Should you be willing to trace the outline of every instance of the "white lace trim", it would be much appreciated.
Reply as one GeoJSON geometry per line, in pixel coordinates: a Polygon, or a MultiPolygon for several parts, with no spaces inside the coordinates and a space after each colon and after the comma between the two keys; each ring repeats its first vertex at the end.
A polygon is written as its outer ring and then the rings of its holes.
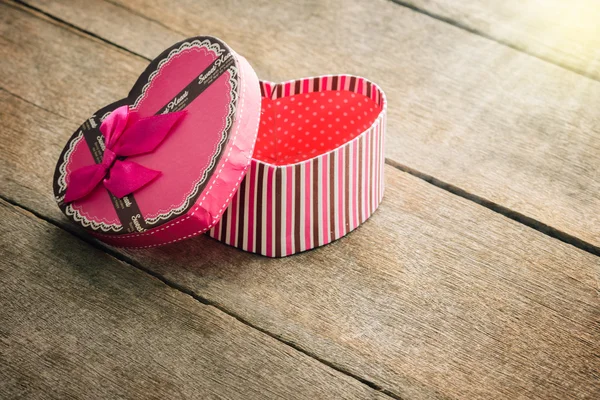
{"type": "Polygon", "coordinates": [[[141,93],[133,104],[133,108],[137,108],[139,104],[145,96],[146,92],[152,81],[160,72],[163,65],[168,62],[174,57],[183,51],[195,47],[205,48],[212,51],[217,57],[221,55],[225,50],[217,43],[210,44],[210,40],[206,39],[202,41],[196,40],[190,42],[186,42],[181,45],[178,49],[173,49],[166,58],[160,61],[155,71],[150,74],[148,81],[144,86],[141,93]]]}
{"type": "Polygon", "coordinates": [[[66,184],[66,168],[70,157],[76,146],[83,137],[83,132],[84,131],[80,130],[78,135],[71,142],[68,149],[65,153],[63,158],[63,162],[59,168],[60,175],[58,180],[58,184],[61,192],[66,190],[67,185],[66,184]]]}
{"type": "Polygon", "coordinates": [[[80,223],[85,227],[92,227],[92,229],[96,230],[100,229],[104,232],[113,231],[118,232],[122,230],[123,226],[119,223],[113,224],[109,224],[102,222],[98,222],[88,219],[81,214],[79,210],[73,208],[71,204],[68,204],[65,209],[65,213],[70,216],[76,221],[80,223]]]}

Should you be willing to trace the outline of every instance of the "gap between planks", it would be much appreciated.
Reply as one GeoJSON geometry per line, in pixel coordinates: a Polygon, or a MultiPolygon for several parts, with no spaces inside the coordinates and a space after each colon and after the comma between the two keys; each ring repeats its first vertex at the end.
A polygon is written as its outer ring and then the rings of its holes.
{"type": "Polygon", "coordinates": [[[591,74],[574,68],[562,62],[531,53],[519,46],[504,40],[497,38],[478,29],[470,27],[458,21],[432,12],[401,0],[388,0],[399,6],[404,7],[413,11],[447,24],[475,35],[479,36],[522,53],[550,64],[552,64],[581,76],[596,81],[600,81],[591,74]]]}
{"type": "Polygon", "coordinates": [[[160,274],[152,270],[145,267],[134,260],[118,252],[98,241],[88,236],[82,235],[77,229],[73,228],[68,224],[63,225],[41,214],[36,211],[0,194],[0,198],[13,206],[25,211],[29,213],[37,218],[73,235],[74,237],[87,243],[112,257],[152,276],[171,288],[181,292],[190,296],[197,301],[203,304],[214,308],[235,319],[241,323],[266,335],[342,374],[354,379],[370,388],[391,398],[397,400],[405,400],[392,392],[371,381],[361,377],[337,365],[294,343],[268,331],[256,325],[215,302],[209,300],[196,294],[191,290],[175,282],[171,281],[160,274]]]}

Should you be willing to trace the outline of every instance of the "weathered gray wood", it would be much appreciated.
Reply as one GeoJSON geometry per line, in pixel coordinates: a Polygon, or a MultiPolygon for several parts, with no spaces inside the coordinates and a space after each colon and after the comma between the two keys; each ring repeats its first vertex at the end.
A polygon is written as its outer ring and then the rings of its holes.
{"type": "Polygon", "coordinates": [[[0,294],[0,398],[80,399],[105,398],[153,399],[280,398],[291,399],[340,398],[373,399],[386,397],[358,382],[242,323],[211,306],[203,305],[191,297],[169,287],[153,277],[117,260],[59,229],[0,200],[0,275],[2,283],[0,294]]]}
{"type": "Polygon", "coordinates": [[[398,3],[412,6],[477,32],[541,58],[573,70],[600,81],[600,6],[596,0],[546,0],[542,2],[534,0],[506,0],[502,1],[484,0],[451,1],[447,0],[399,0],[398,3]]]}
{"type": "Polygon", "coordinates": [[[34,16],[12,3],[8,4],[4,2],[0,5],[0,56],[3,61],[0,65],[0,86],[34,104],[38,105],[62,116],[84,119],[100,107],[127,95],[136,78],[149,63],[145,60],[88,37],[84,38],[65,25],[57,25],[40,15],[34,16]]]}
{"type": "MultiPolygon", "coordinates": [[[[600,350],[598,286],[600,259],[536,232],[492,212],[388,167],[386,200],[371,220],[346,238],[317,250],[275,261],[242,252],[205,237],[150,251],[121,252],[152,271],[305,351],[384,388],[397,397],[415,399],[454,397],[467,399],[508,398],[594,398],[598,391],[597,379],[600,362],[594,355],[600,350]]],[[[2,122],[11,129],[0,130],[3,157],[0,166],[3,195],[62,224],[66,223],[52,200],[50,186],[52,167],[60,149],[59,143],[78,122],[55,116],[5,92],[0,92],[2,122]],[[36,165],[30,165],[31,154],[36,154],[36,165]]]]}
{"type": "MultiPolygon", "coordinates": [[[[386,171],[388,188],[383,206],[370,221],[346,238],[317,250],[281,260],[271,260],[241,252],[204,237],[156,250],[123,253],[142,265],[260,328],[362,378],[379,385],[392,394],[407,399],[456,397],[461,398],[597,398],[599,323],[598,291],[599,259],[518,224],[492,212],[388,167],[386,171]]],[[[13,30],[4,29],[2,35],[28,48],[0,65],[2,86],[9,85],[18,95],[51,111],[44,110],[3,91],[2,95],[1,124],[10,128],[0,130],[2,151],[0,174],[2,195],[63,224],[51,198],[50,180],[61,143],[90,111],[103,104],[84,90],[85,84],[74,82],[71,91],[79,102],[48,94],[34,81],[11,82],[9,74],[22,74],[19,68],[36,73],[36,64],[28,59],[43,49],[43,38],[53,38],[44,58],[55,67],[44,71],[47,87],[64,84],[57,79],[69,76],[69,67],[74,70],[78,54],[88,57],[81,67],[92,72],[105,64],[131,62],[137,69],[136,58],[11,7],[2,7],[0,17],[12,23],[13,30]],[[28,38],[21,40],[14,29],[28,32],[28,38]],[[60,52],[74,65],[61,61],[60,52]],[[51,115],[62,111],[66,118],[51,115]]],[[[136,78],[131,66],[126,75],[112,75],[104,88],[93,87],[100,97],[123,89],[136,78]]],[[[9,39],[2,49],[11,48],[9,39]]]]}
{"type": "MultiPolygon", "coordinates": [[[[310,75],[343,72],[365,75],[384,87],[390,104],[386,155],[392,160],[534,219],[600,248],[600,120],[596,111],[600,106],[600,83],[420,14],[386,0],[363,1],[291,2],[276,4],[270,1],[234,1],[159,0],[151,3],[135,0],[109,2],[74,0],[26,0],[31,4],[149,58],[174,40],[203,32],[219,36],[248,58],[260,77],[275,81],[310,75]]],[[[104,76],[90,79],[95,86],[108,82],[104,76]]],[[[110,64],[110,56],[103,53],[97,64],[110,64]]],[[[85,103],[79,98],[77,109],[85,103]]]]}

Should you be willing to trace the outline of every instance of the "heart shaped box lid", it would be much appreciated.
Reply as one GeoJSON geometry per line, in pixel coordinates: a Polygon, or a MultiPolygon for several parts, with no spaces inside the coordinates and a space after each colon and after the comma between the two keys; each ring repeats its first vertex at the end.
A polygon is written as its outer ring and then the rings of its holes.
{"type": "Polygon", "coordinates": [[[135,83],[128,96],[99,110],[81,125],[68,141],[58,161],[53,182],[55,198],[60,208],[71,220],[85,228],[101,240],[115,246],[130,247],[148,247],[175,242],[203,233],[217,223],[235,193],[248,168],[256,140],[260,115],[261,99],[258,77],[246,60],[237,54],[222,41],[213,37],[195,37],[176,43],[151,62],[135,83]]]}

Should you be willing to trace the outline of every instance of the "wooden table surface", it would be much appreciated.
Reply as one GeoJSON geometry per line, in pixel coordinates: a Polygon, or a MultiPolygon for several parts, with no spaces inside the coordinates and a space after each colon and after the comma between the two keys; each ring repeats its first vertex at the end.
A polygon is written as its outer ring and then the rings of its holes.
{"type": "Polygon", "coordinates": [[[0,4],[0,177],[0,398],[257,399],[535,399],[600,398],[600,6],[592,0],[552,1],[346,0],[281,2],[228,0],[2,0],[0,4]],[[144,252],[109,248],[70,224],[55,205],[51,188],[54,165],[65,142],[81,121],[102,106],[125,95],[148,61],[177,40],[201,34],[217,35],[246,57],[262,79],[277,81],[330,73],[354,73],[381,84],[389,99],[384,200],[379,210],[359,229],[331,245],[284,259],[269,259],[239,251],[204,236],[144,252]]]}

